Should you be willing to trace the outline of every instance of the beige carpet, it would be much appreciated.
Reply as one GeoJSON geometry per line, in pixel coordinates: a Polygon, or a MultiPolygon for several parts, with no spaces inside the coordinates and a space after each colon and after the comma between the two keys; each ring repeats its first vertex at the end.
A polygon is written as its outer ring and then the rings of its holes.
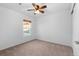
{"type": "Polygon", "coordinates": [[[73,54],[72,48],[67,46],[56,44],[43,41],[39,40],[35,40],[37,39],[30,41],[26,43],[19,45],[16,46],[8,49],[6,49],[2,51],[0,51],[0,55],[5,56],[72,56],[73,54]]]}

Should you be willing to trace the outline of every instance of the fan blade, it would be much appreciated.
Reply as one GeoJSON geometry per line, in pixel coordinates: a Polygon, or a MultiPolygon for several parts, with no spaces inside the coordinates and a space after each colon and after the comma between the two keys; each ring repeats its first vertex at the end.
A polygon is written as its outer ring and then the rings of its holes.
{"type": "Polygon", "coordinates": [[[39,5],[36,5],[36,8],[34,9],[38,10],[39,9],[39,5]]]}
{"type": "Polygon", "coordinates": [[[44,11],[40,10],[39,11],[39,12],[44,13],[44,11]]]}
{"type": "Polygon", "coordinates": [[[29,9],[26,11],[34,11],[34,9],[29,9]]]}
{"type": "Polygon", "coordinates": [[[37,10],[39,9],[39,5],[37,5],[34,3],[32,3],[33,7],[37,10]]]}
{"type": "Polygon", "coordinates": [[[34,3],[31,4],[35,7],[37,5],[34,3]]]}
{"type": "Polygon", "coordinates": [[[45,5],[40,8],[42,9],[47,8],[47,6],[45,5]]]}

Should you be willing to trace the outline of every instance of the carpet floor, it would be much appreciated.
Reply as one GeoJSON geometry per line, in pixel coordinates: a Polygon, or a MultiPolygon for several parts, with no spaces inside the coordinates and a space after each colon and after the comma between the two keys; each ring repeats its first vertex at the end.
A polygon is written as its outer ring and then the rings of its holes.
{"type": "Polygon", "coordinates": [[[73,56],[73,51],[71,47],[66,46],[58,44],[48,42],[35,39],[35,40],[30,41],[16,46],[14,47],[13,47],[0,51],[0,55],[3,56],[73,56]]]}

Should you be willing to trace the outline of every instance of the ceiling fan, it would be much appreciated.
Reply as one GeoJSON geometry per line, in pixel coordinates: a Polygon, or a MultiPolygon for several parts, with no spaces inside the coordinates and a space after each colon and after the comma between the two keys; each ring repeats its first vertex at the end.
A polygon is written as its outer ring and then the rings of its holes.
{"type": "Polygon", "coordinates": [[[34,11],[34,15],[36,14],[43,13],[41,14],[45,13],[44,9],[47,8],[47,5],[42,4],[40,3],[41,4],[32,3],[33,9],[29,9],[26,11],[34,11]]]}

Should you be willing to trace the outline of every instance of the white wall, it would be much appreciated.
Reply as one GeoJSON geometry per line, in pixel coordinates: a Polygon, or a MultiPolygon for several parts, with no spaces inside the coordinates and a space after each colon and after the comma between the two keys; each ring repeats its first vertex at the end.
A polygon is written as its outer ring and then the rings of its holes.
{"type": "MultiPolygon", "coordinates": [[[[34,39],[34,35],[35,36],[32,32],[32,36],[30,36],[24,37],[23,35],[22,22],[23,19],[25,15],[21,14],[17,12],[6,8],[0,7],[0,50],[10,47],[15,46],[15,45],[23,43],[30,40],[34,39]]],[[[33,29],[35,28],[32,28],[33,33],[34,32],[33,29]]],[[[35,23],[34,22],[32,19],[33,23],[35,23]]],[[[33,26],[35,24],[31,25],[33,26]]]]}
{"type": "Polygon", "coordinates": [[[37,27],[38,33],[37,31],[38,37],[38,39],[47,41],[51,42],[65,45],[70,46],[72,45],[72,19],[70,18],[72,18],[69,12],[67,12],[63,11],[65,12],[54,13],[53,15],[52,11],[50,15],[49,13],[43,16],[38,18],[37,21],[37,27]]]}
{"type": "Polygon", "coordinates": [[[74,9],[73,20],[73,47],[74,55],[79,56],[79,43],[78,45],[75,41],[79,42],[79,3],[77,3],[74,9]]]}
{"type": "Polygon", "coordinates": [[[73,18],[73,37],[74,39],[72,40],[77,41],[79,41],[79,4],[76,4],[74,11],[73,18]]]}

